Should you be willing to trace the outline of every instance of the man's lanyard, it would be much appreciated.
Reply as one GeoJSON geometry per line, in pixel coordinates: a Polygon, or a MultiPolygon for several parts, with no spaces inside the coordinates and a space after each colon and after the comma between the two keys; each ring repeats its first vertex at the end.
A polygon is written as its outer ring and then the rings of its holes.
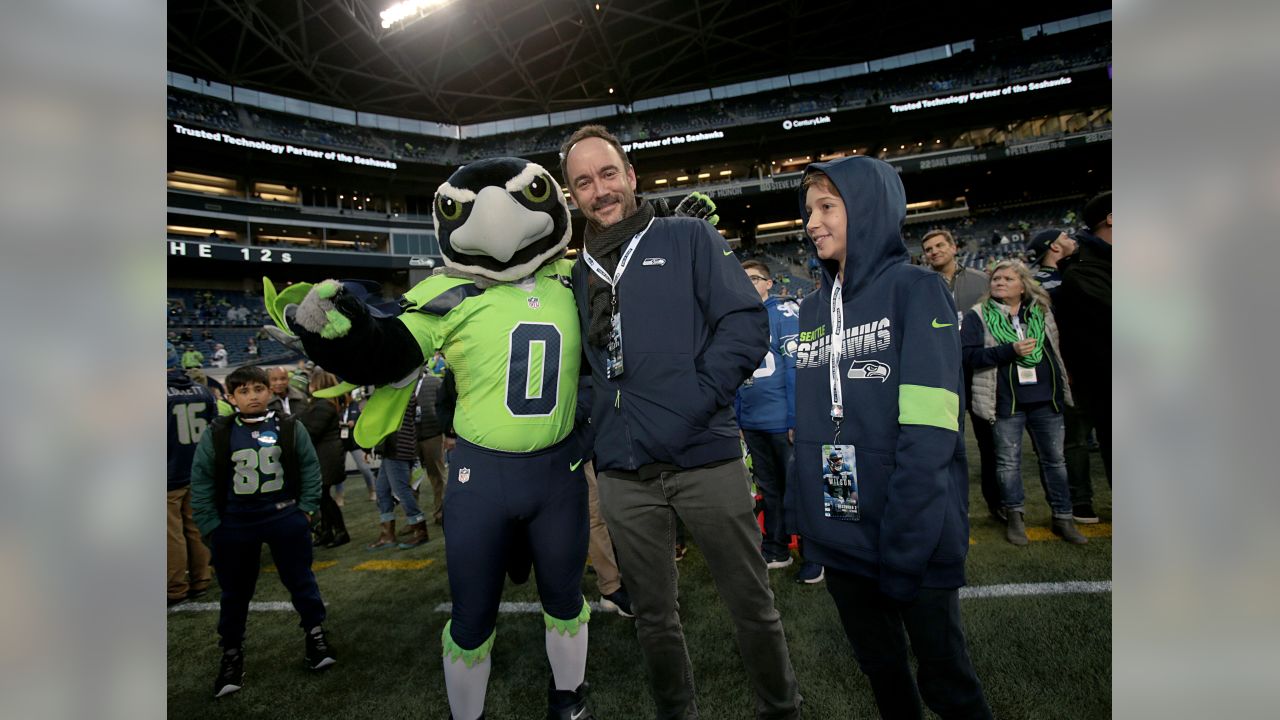
{"type": "Polygon", "coordinates": [[[829,355],[829,376],[831,396],[831,408],[830,413],[835,429],[836,439],[832,442],[837,444],[841,422],[844,416],[839,365],[843,347],[843,316],[841,279],[837,276],[831,295],[830,313],[832,330],[829,355]]]}
{"type": "Polygon", "coordinates": [[[617,300],[617,285],[626,269],[640,241],[654,221],[651,219],[649,224],[641,231],[635,235],[621,256],[612,278],[597,261],[590,254],[584,246],[582,252],[582,258],[592,270],[603,280],[610,285],[612,292],[612,305],[616,310],[617,300]]]}

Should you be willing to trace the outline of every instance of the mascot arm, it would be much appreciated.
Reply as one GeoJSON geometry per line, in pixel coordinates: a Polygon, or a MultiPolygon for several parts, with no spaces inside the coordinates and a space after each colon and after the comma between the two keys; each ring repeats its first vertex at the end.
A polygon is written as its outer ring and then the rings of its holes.
{"type": "Polygon", "coordinates": [[[398,381],[422,366],[425,360],[420,344],[399,317],[374,318],[361,300],[345,290],[339,281],[327,280],[311,288],[304,299],[286,320],[290,328],[299,337],[309,358],[350,383],[380,385],[398,381]]]}
{"type": "Polygon", "coordinates": [[[714,226],[718,225],[719,219],[715,202],[706,194],[698,192],[692,192],[687,195],[672,209],[665,198],[654,199],[651,203],[655,210],[655,214],[659,217],[680,216],[706,220],[714,226]]]}

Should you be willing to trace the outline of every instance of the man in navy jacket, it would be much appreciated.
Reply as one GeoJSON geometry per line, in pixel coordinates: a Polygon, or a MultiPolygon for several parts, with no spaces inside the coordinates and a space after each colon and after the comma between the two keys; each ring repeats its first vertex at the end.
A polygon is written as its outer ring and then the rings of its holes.
{"type": "Polygon", "coordinates": [[[737,643],[756,695],[758,718],[798,718],[801,699],[763,559],[733,406],[736,389],[759,365],[769,344],[768,315],[727,243],[706,221],[679,217],[655,218],[651,206],[635,202],[636,175],[616,138],[599,126],[584,126],[566,140],[561,151],[564,184],[587,221],[583,257],[575,266],[572,279],[584,335],[583,347],[593,378],[592,426],[601,505],[630,588],[637,632],[659,718],[684,718],[698,715],[690,661],[679,618],[674,550],[677,516],[694,535],[736,625],[737,643]]]}

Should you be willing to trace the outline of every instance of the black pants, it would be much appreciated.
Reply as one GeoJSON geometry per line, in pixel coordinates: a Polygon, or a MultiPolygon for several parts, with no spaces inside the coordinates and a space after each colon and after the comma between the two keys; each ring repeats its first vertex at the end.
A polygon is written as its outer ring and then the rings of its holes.
{"type": "Polygon", "coordinates": [[[763,497],[764,509],[764,532],[762,548],[767,560],[786,558],[790,556],[789,545],[790,538],[784,526],[783,509],[783,499],[786,489],[786,476],[791,450],[786,433],[771,433],[753,430],[744,430],[743,434],[753,462],[753,473],[763,497]]]}
{"type": "Polygon", "coordinates": [[[988,507],[993,511],[1002,508],[1002,499],[1001,486],[997,478],[995,445],[993,431],[993,423],[979,417],[970,410],[969,417],[979,454],[981,485],[982,495],[988,507]]]}
{"type": "Polygon", "coordinates": [[[916,601],[904,605],[881,594],[875,580],[838,571],[828,567],[826,571],[827,588],[835,603],[860,668],[870,681],[880,714],[885,720],[918,719],[922,717],[921,700],[935,713],[945,720],[956,718],[992,718],[991,714],[969,656],[960,617],[958,590],[922,588],[916,601]],[[908,654],[907,637],[919,665],[918,678],[913,679],[908,654]]]}

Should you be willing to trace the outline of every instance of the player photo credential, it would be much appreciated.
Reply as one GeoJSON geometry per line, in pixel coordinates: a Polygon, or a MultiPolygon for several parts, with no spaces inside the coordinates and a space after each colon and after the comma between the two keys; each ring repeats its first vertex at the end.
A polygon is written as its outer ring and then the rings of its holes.
{"type": "Polygon", "coordinates": [[[844,521],[857,522],[860,518],[855,448],[851,445],[821,445],[823,476],[823,500],[825,517],[844,521]]]}

